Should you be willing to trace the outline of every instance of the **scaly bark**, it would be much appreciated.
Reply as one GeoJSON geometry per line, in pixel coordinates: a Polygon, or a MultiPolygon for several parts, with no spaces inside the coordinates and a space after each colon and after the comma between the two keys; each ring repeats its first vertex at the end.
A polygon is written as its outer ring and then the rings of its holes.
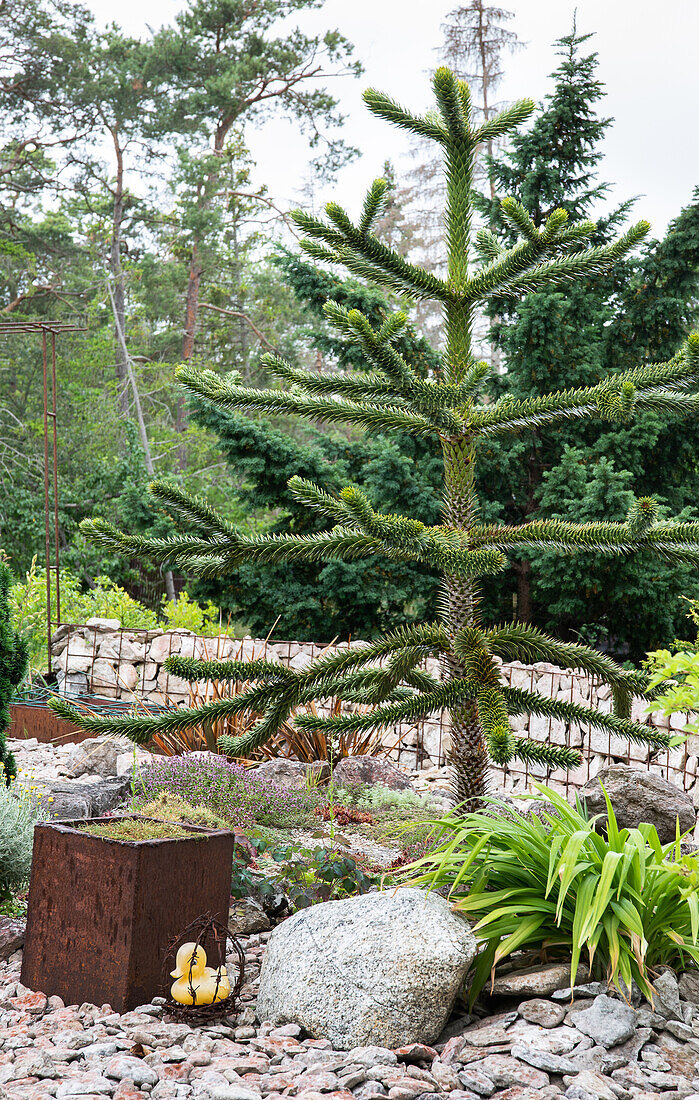
{"type": "Polygon", "coordinates": [[[123,152],[116,126],[111,129],[116,161],[116,171],[114,193],[112,230],[109,255],[109,266],[112,278],[115,319],[115,367],[118,384],[118,401],[120,413],[126,419],[129,415],[129,389],[128,366],[119,332],[126,333],[125,296],[125,284],[121,258],[121,230],[124,213],[124,175],[123,152]]]}
{"type": "MultiPolygon", "coordinates": [[[[462,291],[468,277],[471,218],[470,192],[472,184],[475,150],[465,136],[462,145],[449,148],[446,165],[447,199],[445,218],[449,284],[454,291],[462,291]]],[[[449,758],[454,768],[454,791],[457,803],[465,810],[474,808],[479,797],[485,792],[488,756],[476,701],[451,710],[451,740],[449,758]]],[[[442,440],[445,486],[444,523],[468,536],[475,515],[474,474],[475,450],[473,436],[465,435],[442,440]]],[[[472,338],[473,308],[471,304],[453,301],[445,305],[445,379],[452,384],[463,381],[472,363],[472,338]]],[[[446,625],[451,639],[459,629],[476,624],[477,588],[472,580],[446,576],[446,625]]],[[[446,663],[447,679],[463,677],[466,671],[459,660],[450,655],[446,663]]]]}

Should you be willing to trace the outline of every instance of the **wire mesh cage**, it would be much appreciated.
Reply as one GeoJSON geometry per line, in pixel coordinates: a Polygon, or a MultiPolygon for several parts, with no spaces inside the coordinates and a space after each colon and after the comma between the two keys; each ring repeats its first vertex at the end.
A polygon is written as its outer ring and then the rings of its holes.
{"type": "Polygon", "coordinates": [[[223,924],[207,913],[192,922],[170,942],[166,951],[162,979],[162,993],[167,1011],[176,1019],[190,1023],[205,1022],[230,1016],[239,1009],[241,991],[245,982],[245,951],[238,938],[223,924]],[[178,984],[188,1004],[176,999],[172,992],[178,984]],[[237,969],[235,981],[230,981],[229,969],[231,965],[237,969]]]}

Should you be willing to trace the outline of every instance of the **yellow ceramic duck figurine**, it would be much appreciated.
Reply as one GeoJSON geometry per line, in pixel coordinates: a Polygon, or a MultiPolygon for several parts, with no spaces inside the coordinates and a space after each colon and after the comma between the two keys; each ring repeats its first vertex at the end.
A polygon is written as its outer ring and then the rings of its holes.
{"type": "Polygon", "coordinates": [[[186,1005],[209,1003],[200,996],[201,982],[206,980],[207,961],[206,954],[203,947],[192,942],[184,944],[179,948],[176,959],[176,968],[170,974],[176,979],[171,988],[171,995],[176,1002],[186,1005]]]}
{"type": "Polygon", "coordinates": [[[186,943],[178,950],[175,970],[171,972],[171,976],[177,979],[171,987],[171,994],[174,1000],[184,1005],[205,1005],[224,1000],[230,993],[231,987],[225,967],[214,968],[206,966],[207,958],[204,948],[194,943],[186,943]]]}

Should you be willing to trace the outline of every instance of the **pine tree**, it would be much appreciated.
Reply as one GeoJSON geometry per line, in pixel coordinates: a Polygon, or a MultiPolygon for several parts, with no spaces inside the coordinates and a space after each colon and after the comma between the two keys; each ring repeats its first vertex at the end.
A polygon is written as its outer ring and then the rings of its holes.
{"type": "Polygon", "coordinates": [[[389,314],[377,328],[359,312],[328,304],[327,315],[374,367],[364,374],[326,375],[295,368],[273,354],[265,362],[282,386],[259,391],[188,365],[179,370],[185,389],[221,408],[268,413],[292,413],[380,432],[396,431],[440,440],[444,465],[443,523],[430,527],[406,515],[378,513],[360,490],[350,486],[334,496],[312,482],[292,477],[289,489],[309,508],[333,519],[335,527],[319,534],[246,535],[224,520],[204,501],[160,481],[151,490],[186,533],[160,540],[130,536],[100,521],[85,522],[85,532],[107,547],[178,565],[202,576],[221,575],[241,561],[350,560],[374,555],[426,563],[441,572],[445,591],[438,621],[401,627],[368,644],[321,657],[302,672],[266,662],[209,662],[171,657],[168,667],[183,678],[255,681],[250,689],[197,710],[174,710],[156,718],[134,714],[115,720],[86,717],[63,700],[53,700],[52,707],[89,730],[112,729],[143,743],[158,729],[190,728],[209,718],[253,710],[263,715],[244,737],[219,739],[222,751],[244,755],[268,739],[301,703],[331,697],[372,706],[372,711],[330,717],[296,716],[298,726],[376,731],[441,710],[449,711],[456,797],[460,805],[471,805],[486,789],[488,756],[500,764],[516,758],[558,768],[577,765],[580,754],[566,747],[538,743],[513,735],[507,715],[529,712],[585,724],[660,747],[668,743],[667,735],[630,720],[631,693],[645,691],[646,679],[585,646],[563,643],[524,623],[486,625],[479,616],[479,579],[503,572],[508,550],[524,546],[551,547],[566,555],[590,548],[609,556],[648,550],[670,560],[699,561],[699,523],[659,520],[653,499],[636,498],[623,522],[576,523],[551,520],[510,526],[480,522],[474,483],[479,444],[490,436],[529,430],[543,422],[586,416],[623,424],[645,408],[693,415],[698,410],[699,336],[668,362],[636,366],[591,386],[550,392],[533,399],[506,398],[486,404],[477,397],[488,367],[472,355],[471,329],[475,308],[494,296],[518,297],[545,286],[574,284],[608,271],[644,238],[649,226],[642,221],[609,245],[589,245],[596,228],[590,221],[571,222],[565,209],[553,209],[539,228],[517,200],[503,199],[503,215],[518,232],[517,243],[505,248],[490,231],[472,232],[472,174],[477,146],[513,129],[533,112],[531,100],[520,101],[478,127],[472,125],[468,86],[442,67],[432,79],[438,109],[418,117],[374,89],[365,93],[366,106],[378,117],[432,140],[443,154],[447,184],[446,235],[448,277],[441,278],[406,261],[371,233],[387,189],[381,179],[370,187],[357,223],[336,203],[327,204],[327,221],[297,211],[295,218],[312,257],[334,263],[391,290],[440,301],[445,315],[446,345],[438,373],[420,379],[395,348],[395,341],[406,323],[403,313],[389,314]],[[615,706],[613,715],[503,685],[496,659],[547,660],[599,676],[611,684],[615,706]],[[443,681],[422,670],[421,663],[431,654],[442,658],[443,681]]]}
{"type": "Polygon", "coordinates": [[[11,575],[7,566],[0,560],[0,776],[8,786],[16,774],[16,763],[7,746],[5,734],[10,724],[9,703],[15,688],[21,681],[27,669],[27,648],[23,640],[13,628],[10,619],[9,594],[11,575]]]}

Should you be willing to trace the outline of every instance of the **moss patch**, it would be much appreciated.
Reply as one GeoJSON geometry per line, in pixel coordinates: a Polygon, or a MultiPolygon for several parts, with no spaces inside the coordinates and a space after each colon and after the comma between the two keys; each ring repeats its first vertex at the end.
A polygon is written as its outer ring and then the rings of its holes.
{"type": "Polygon", "coordinates": [[[207,807],[202,805],[193,805],[180,797],[168,791],[163,790],[151,801],[139,806],[139,813],[146,817],[150,817],[168,821],[177,822],[183,825],[193,825],[217,829],[230,829],[230,823],[207,807]]]}
{"type": "Polygon", "coordinates": [[[161,839],[206,839],[206,834],[191,831],[174,822],[140,820],[136,818],[112,822],[81,826],[80,831],[95,836],[118,841],[143,841],[161,839]]]}

